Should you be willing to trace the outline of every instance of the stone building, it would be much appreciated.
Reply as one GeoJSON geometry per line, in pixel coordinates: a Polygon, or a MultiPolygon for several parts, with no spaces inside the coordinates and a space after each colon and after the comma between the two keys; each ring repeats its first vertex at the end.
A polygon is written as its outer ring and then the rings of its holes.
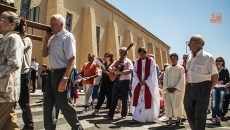
{"type": "MultiPolygon", "coordinates": [[[[94,54],[98,57],[102,58],[105,52],[112,52],[117,59],[118,53],[119,47],[123,46],[127,46],[131,43],[134,43],[134,45],[128,53],[128,57],[132,60],[134,60],[138,57],[137,52],[137,47],[143,46],[147,48],[149,53],[154,53],[156,61],[160,68],[162,68],[164,63],[169,62],[169,53],[170,47],[161,40],[126,15],[115,7],[109,3],[105,0],[15,0],[14,6],[19,9],[17,13],[33,21],[39,22],[45,24],[49,24],[49,20],[51,15],[58,13],[66,17],[66,29],[73,33],[76,39],[77,43],[76,47],[77,53],[77,57],[76,64],[78,68],[82,67],[83,63],[87,62],[87,54],[92,52],[94,54]]],[[[41,68],[41,64],[48,64],[48,58],[42,58],[42,47],[43,41],[33,41],[33,57],[36,57],[38,62],[41,68]]],[[[33,29],[29,29],[29,33],[44,37],[45,35],[45,31],[33,29]]]]}

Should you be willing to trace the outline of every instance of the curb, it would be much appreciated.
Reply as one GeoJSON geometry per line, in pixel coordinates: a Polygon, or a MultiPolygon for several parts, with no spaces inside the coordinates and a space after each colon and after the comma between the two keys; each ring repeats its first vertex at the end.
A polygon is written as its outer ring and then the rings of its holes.
{"type": "MultiPolygon", "coordinates": [[[[43,97],[43,94],[42,93],[39,93],[35,94],[30,94],[30,97],[43,97]]],[[[85,93],[78,93],[78,95],[85,95],[85,93]]]]}

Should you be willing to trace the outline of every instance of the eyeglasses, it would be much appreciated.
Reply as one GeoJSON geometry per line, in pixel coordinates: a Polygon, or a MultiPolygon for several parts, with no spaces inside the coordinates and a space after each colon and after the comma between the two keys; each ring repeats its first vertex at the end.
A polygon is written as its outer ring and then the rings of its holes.
{"type": "Polygon", "coordinates": [[[216,62],[224,62],[221,60],[216,60],[216,62]]]}
{"type": "Polygon", "coordinates": [[[8,21],[8,20],[1,17],[0,16],[0,21],[8,21]]]}

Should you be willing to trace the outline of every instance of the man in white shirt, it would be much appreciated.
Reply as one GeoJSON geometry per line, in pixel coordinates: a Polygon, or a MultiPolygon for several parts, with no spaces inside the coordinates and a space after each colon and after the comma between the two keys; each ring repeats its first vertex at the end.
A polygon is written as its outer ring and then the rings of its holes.
{"type": "Polygon", "coordinates": [[[188,85],[187,83],[184,99],[184,106],[190,126],[192,130],[205,130],[206,121],[207,115],[207,111],[211,89],[215,86],[218,81],[218,72],[216,66],[215,61],[211,54],[203,50],[203,45],[204,47],[205,42],[204,38],[200,35],[196,34],[191,37],[189,42],[188,45],[191,51],[192,51],[187,60],[187,79],[188,85]]]}

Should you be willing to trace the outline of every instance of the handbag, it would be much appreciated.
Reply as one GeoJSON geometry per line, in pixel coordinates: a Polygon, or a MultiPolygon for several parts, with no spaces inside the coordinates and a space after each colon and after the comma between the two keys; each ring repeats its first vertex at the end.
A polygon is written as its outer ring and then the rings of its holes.
{"type": "Polygon", "coordinates": [[[0,92],[6,92],[9,84],[10,75],[5,76],[1,77],[0,78],[0,92]]]}

